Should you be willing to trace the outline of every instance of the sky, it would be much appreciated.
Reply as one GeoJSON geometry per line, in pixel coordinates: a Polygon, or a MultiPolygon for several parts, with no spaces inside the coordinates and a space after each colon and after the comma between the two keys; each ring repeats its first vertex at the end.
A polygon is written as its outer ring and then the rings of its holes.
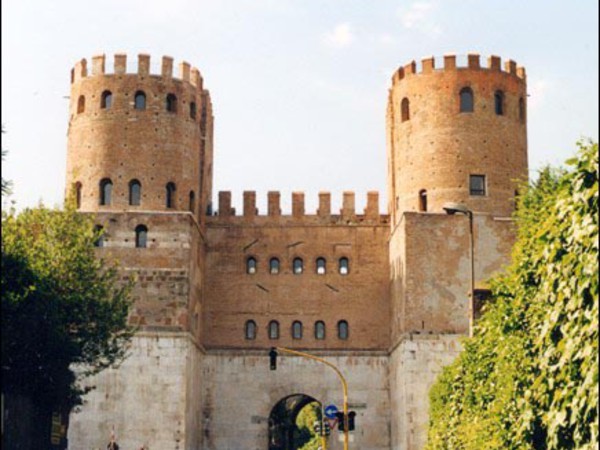
{"type": "Polygon", "coordinates": [[[172,56],[176,64],[185,60],[200,70],[212,99],[215,118],[214,203],[220,190],[232,190],[234,207],[241,212],[243,190],[255,190],[260,213],[265,213],[267,190],[281,190],[284,213],[289,212],[291,191],[305,191],[307,214],[316,211],[319,190],[332,192],[332,212],[341,207],[342,191],[355,191],[358,213],[366,206],[366,191],[379,190],[381,211],[386,206],[385,116],[387,96],[392,74],[399,66],[434,55],[441,64],[443,54],[454,53],[464,60],[466,53],[479,53],[484,64],[490,54],[513,60],[526,68],[528,84],[528,137],[530,177],[546,164],[559,165],[575,153],[576,142],[585,136],[598,141],[598,0],[226,0],[72,0],[2,0],[2,148],[9,152],[2,166],[2,177],[13,181],[13,194],[2,206],[12,204],[19,209],[43,203],[49,206],[62,205],[64,192],[70,71],[77,60],[104,53],[111,68],[114,53],[127,53],[130,72],[139,52],[151,54],[153,70],[157,72],[162,55],[172,56]]]}

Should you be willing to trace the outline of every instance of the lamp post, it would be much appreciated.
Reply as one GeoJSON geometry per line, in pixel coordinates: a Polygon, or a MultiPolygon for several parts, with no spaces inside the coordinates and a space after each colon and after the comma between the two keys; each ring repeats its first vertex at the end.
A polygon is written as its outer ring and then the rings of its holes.
{"type": "Polygon", "coordinates": [[[450,202],[443,205],[443,208],[447,214],[452,215],[456,213],[467,215],[469,220],[470,263],[471,268],[470,279],[470,297],[468,306],[469,324],[469,337],[473,337],[474,315],[474,305],[475,285],[474,252],[473,212],[464,205],[459,203],[450,202]]]}
{"type": "Polygon", "coordinates": [[[349,439],[348,406],[348,392],[347,383],[344,377],[340,371],[336,366],[322,358],[320,358],[311,354],[290,349],[283,347],[272,347],[269,353],[270,359],[270,370],[276,370],[276,366],[277,350],[286,353],[311,359],[322,363],[332,368],[336,373],[341,382],[343,390],[344,435],[344,450],[348,450],[349,439]]]}

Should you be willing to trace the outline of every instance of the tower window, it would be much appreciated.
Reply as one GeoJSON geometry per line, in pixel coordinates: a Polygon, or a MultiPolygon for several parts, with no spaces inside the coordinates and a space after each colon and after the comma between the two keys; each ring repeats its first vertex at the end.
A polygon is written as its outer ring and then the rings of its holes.
{"type": "Polygon", "coordinates": [[[112,181],[107,178],[100,180],[100,205],[111,205],[112,189],[112,181]]]}
{"type": "Polygon", "coordinates": [[[166,208],[170,209],[175,207],[175,197],[176,187],[175,183],[171,182],[168,182],[166,186],[166,208]]]}
{"type": "Polygon", "coordinates": [[[129,204],[133,206],[139,206],[141,202],[141,183],[137,180],[134,179],[129,182],[129,204]]]}
{"type": "Polygon", "coordinates": [[[245,338],[248,340],[253,340],[256,338],[256,334],[257,328],[256,323],[252,320],[250,320],[246,322],[245,327],[245,338]]]}
{"type": "Polygon", "coordinates": [[[136,110],[142,110],[146,109],[146,96],[144,92],[142,91],[138,91],[135,93],[134,100],[134,106],[136,110]]]}
{"type": "Polygon", "coordinates": [[[322,321],[319,321],[315,322],[315,339],[320,340],[326,339],[325,338],[325,323],[322,321]]]}
{"type": "Polygon", "coordinates": [[[144,225],[138,225],[135,229],[135,244],[136,248],[146,248],[147,246],[147,236],[148,230],[146,226],[144,225]]]}
{"type": "Polygon", "coordinates": [[[338,338],[342,340],[347,340],[349,335],[349,329],[348,322],[344,320],[342,320],[338,322],[338,338]]]}
{"type": "Polygon", "coordinates": [[[276,321],[270,321],[268,327],[268,334],[270,340],[279,339],[279,323],[276,321]]]}
{"type": "Polygon", "coordinates": [[[79,114],[84,112],[85,110],[85,98],[82,94],[78,99],[77,108],[77,113],[79,114]]]}
{"type": "Polygon", "coordinates": [[[102,226],[100,225],[95,225],[94,230],[96,235],[96,239],[94,242],[94,246],[97,247],[104,247],[104,230],[102,226]]]}
{"type": "Polygon", "coordinates": [[[428,211],[427,210],[427,191],[423,189],[419,191],[419,211],[424,212],[428,211]]]}
{"type": "Polygon", "coordinates": [[[316,261],[316,273],[320,275],[327,273],[326,272],[326,262],[325,258],[319,257],[316,261]]]}
{"type": "Polygon", "coordinates": [[[302,274],[303,270],[303,260],[300,258],[295,258],[293,261],[293,273],[296,274],[302,274]]]}
{"type": "Polygon", "coordinates": [[[293,339],[301,339],[302,337],[303,331],[303,327],[301,322],[299,321],[294,321],[292,325],[292,335],[293,339]]]}
{"type": "Polygon", "coordinates": [[[191,102],[190,105],[190,118],[192,119],[196,119],[197,111],[196,103],[195,102],[191,102]]]}
{"type": "Polygon", "coordinates": [[[408,98],[404,98],[401,102],[401,120],[402,122],[407,121],[410,119],[410,113],[409,102],[408,98]]]}
{"type": "Polygon", "coordinates": [[[249,257],[246,261],[246,272],[249,274],[255,274],[257,270],[257,262],[255,258],[253,257],[249,257]]]}
{"type": "Polygon", "coordinates": [[[339,273],[342,275],[347,275],[349,272],[349,262],[348,258],[344,257],[343,257],[339,259],[339,273]]]}
{"type": "Polygon", "coordinates": [[[275,258],[271,258],[269,262],[269,268],[270,274],[278,274],[280,270],[280,264],[279,259],[274,257],[275,258]]]}
{"type": "Polygon", "coordinates": [[[472,89],[469,87],[464,87],[460,92],[459,97],[460,95],[460,112],[474,112],[474,97],[472,89]]]}
{"type": "Polygon", "coordinates": [[[190,191],[189,196],[189,211],[193,213],[195,212],[195,195],[194,191],[190,191]]]}
{"type": "Polygon", "coordinates": [[[486,179],[485,175],[470,175],[470,180],[469,185],[470,191],[470,195],[475,196],[486,196],[486,179]]]}
{"type": "Polygon", "coordinates": [[[523,98],[521,98],[523,97],[519,98],[519,119],[523,124],[525,121],[525,102],[523,98]]]}
{"type": "Polygon", "coordinates": [[[176,113],[177,111],[177,97],[173,94],[168,94],[166,98],[166,110],[169,112],[176,113]]]}
{"type": "Polygon", "coordinates": [[[101,98],[101,109],[110,109],[112,105],[112,93],[107,90],[102,93],[101,98]]]}
{"type": "Polygon", "coordinates": [[[81,208],[82,186],[82,183],[77,181],[74,185],[74,189],[75,203],[76,208],[79,209],[81,208]]]}
{"type": "Polygon", "coordinates": [[[495,92],[494,97],[494,108],[496,115],[503,115],[504,113],[504,93],[500,90],[499,90],[495,92]]]}

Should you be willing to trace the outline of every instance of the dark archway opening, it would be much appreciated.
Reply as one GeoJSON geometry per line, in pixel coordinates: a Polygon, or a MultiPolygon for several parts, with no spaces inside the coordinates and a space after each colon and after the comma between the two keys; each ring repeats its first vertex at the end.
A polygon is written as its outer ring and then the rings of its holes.
{"type": "Polygon", "coordinates": [[[268,450],[301,450],[307,448],[312,448],[311,443],[318,439],[313,429],[313,422],[321,420],[321,403],[312,397],[304,394],[293,394],[282,399],[275,405],[271,411],[269,418],[269,439],[268,450]]]}

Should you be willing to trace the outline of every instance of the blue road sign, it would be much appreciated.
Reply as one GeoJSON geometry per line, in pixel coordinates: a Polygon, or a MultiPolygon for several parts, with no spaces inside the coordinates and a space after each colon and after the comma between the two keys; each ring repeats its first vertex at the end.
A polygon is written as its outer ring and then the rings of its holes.
{"type": "Polygon", "coordinates": [[[324,413],[327,418],[332,419],[336,417],[336,415],[334,415],[338,412],[338,408],[334,405],[333,404],[329,405],[325,408],[324,413]]]}

